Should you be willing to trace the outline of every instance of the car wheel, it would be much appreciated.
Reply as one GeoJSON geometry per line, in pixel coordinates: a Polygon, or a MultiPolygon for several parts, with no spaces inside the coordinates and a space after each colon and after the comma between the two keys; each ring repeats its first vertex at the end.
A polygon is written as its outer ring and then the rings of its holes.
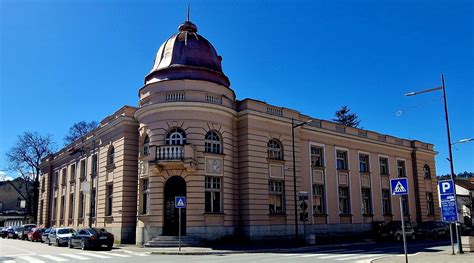
{"type": "Polygon", "coordinates": [[[49,238],[47,241],[48,246],[51,246],[51,240],[49,238]]]}
{"type": "Polygon", "coordinates": [[[84,250],[86,249],[86,245],[84,240],[82,240],[81,243],[81,249],[84,250]]]}
{"type": "Polygon", "coordinates": [[[113,244],[108,244],[107,246],[107,250],[110,250],[108,251],[112,250],[113,244]]]}
{"type": "Polygon", "coordinates": [[[60,247],[60,244],[59,239],[56,239],[56,246],[59,247],[60,247]]]}
{"type": "Polygon", "coordinates": [[[401,241],[402,240],[402,236],[400,234],[396,234],[395,236],[395,240],[397,241],[401,241]]]}

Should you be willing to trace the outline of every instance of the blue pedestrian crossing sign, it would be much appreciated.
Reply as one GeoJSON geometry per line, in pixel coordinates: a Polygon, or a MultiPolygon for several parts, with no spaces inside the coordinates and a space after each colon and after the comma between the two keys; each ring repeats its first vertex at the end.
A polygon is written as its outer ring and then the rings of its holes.
{"type": "Polygon", "coordinates": [[[408,195],[408,178],[395,178],[397,179],[392,179],[390,180],[391,190],[392,195],[408,195]]]}
{"type": "Polygon", "coordinates": [[[458,219],[457,206],[455,191],[455,185],[453,180],[444,180],[438,182],[438,186],[441,206],[442,222],[457,222],[458,219]]]}
{"type": "Polygon", "coordinates": [[[186,208],[186,197],[182,196],[175,196],[175,208],[186,208]]]}

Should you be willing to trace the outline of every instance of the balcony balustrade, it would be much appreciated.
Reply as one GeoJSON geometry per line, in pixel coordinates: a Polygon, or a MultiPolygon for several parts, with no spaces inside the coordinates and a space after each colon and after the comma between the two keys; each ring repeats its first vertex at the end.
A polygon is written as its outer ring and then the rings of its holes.
{"type": "Polygon", "coordinates": [[[165,169],[184,169],[190,172],[195,170],[196,164],[195,151],[193,145],[189,144],[183,145],[175,145],[153,146],[150,147],[150,152],[155,152],[155,156],[151,157],[149,161],[154,163],[155,167],[150,166],[151,172],[156,168],[158,172],[165,169]]]}
{"type": "Polygon", "coordinates": [[[168,145],[166,146],[161,146],[157,147],[156,154],[156,159],[160,161],[161,160],[180,160],[184,159],[184,146],[178,145],[168,145]]]}

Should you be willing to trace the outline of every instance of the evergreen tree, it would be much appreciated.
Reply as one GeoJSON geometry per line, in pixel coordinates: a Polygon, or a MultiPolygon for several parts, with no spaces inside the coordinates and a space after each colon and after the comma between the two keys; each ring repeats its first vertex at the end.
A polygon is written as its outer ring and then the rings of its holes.
{"type": "Polygon", "coordinates": [[[350,109],[346,106],[342,106],[339,110],[335,112],[335,116],[337,117],[332,120],[336,122],[344,125],[347,126],[358,128],[359,126],[360,121],[358,115],[354,113],[350,113],[350,109]]]}

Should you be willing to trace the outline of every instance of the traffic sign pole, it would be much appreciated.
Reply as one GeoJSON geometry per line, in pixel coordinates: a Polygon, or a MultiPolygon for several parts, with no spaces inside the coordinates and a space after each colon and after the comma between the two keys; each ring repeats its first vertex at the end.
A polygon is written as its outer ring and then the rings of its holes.
{"type": "Polygon", "coordinates": [[[453,236],[453,224],[451,223],[449,224],[450,234],[451,243],[452,251],[452,255],[455,255],[453,236]]]}
{"type": "Polygon", "coordinates": [[[406,238],[405,229],[404,218],[404,214],[402,201],[402,197],[400,194],[399,199],[400,204],[401,218],[402,228],[403,240],[404,250],[405,258],[405,262],[408,263],[407,250],[406,238]]]}
{"type": "Polygon", "coordinates": [[[179,251],[181,251],[181,208],[177,208],[179,209],[179,226],[178,235],[179,233],[178,239],[179,251]]]}

